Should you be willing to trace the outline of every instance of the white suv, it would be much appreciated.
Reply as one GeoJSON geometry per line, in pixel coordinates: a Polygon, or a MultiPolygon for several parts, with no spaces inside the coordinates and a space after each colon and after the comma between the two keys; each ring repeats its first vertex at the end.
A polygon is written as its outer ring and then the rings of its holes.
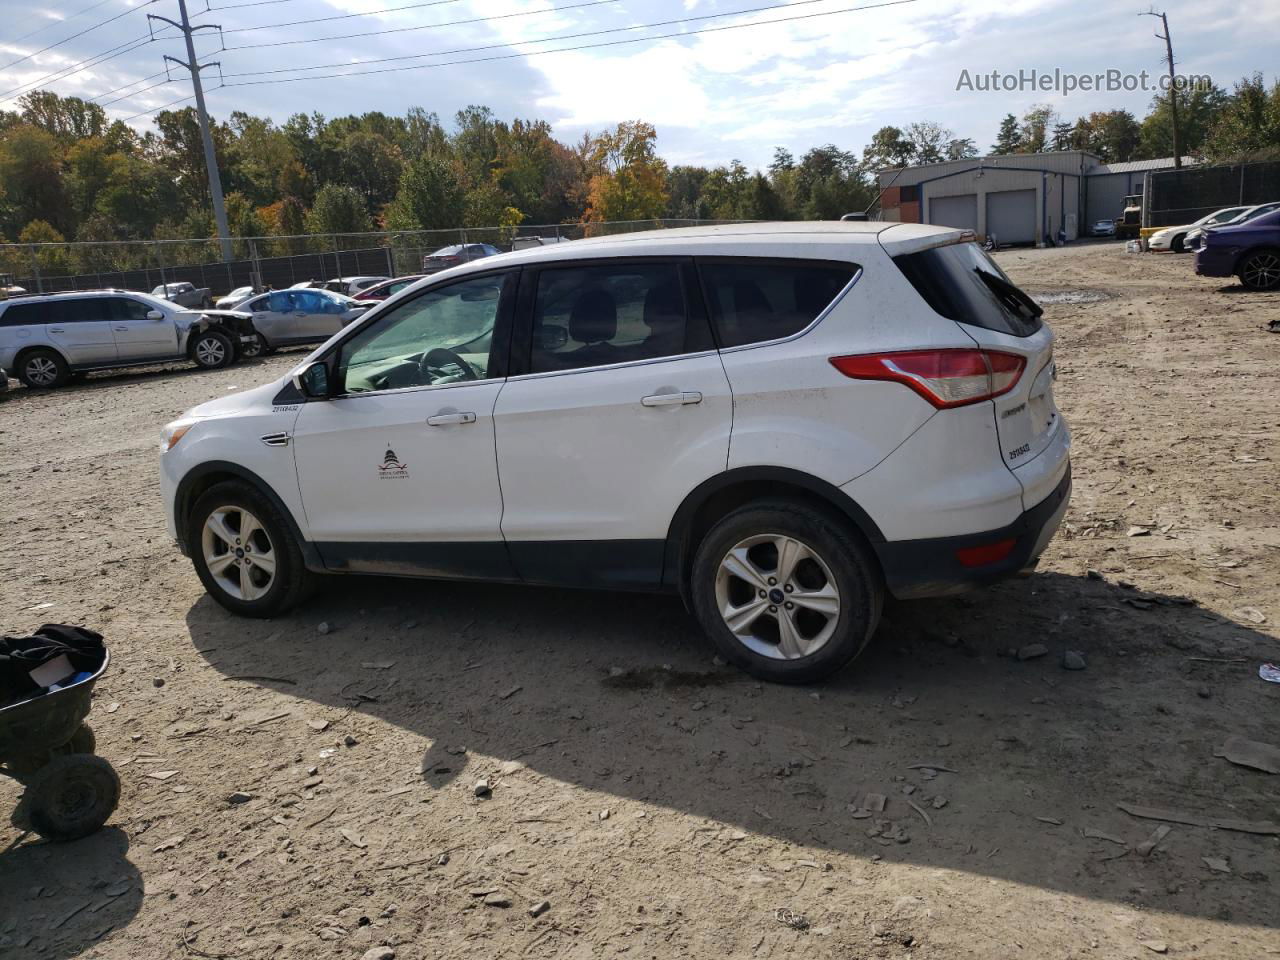
{"type": "Polygon", "coordinates": [[[1031,568],[1066,511],[1070,488],[1069,433],[1053,402],[1053,339],[1036,306],[962,231],[922,225],[834,222],[742,225],[662,231],[561,244],[471,263],[418,282],[341,331],[285,379],[199,406],[165,428],[161,472],[169,528],[215,600],[243,616],[275,616],[298,602],[317,573],[340,572],[680,592],[724,656],[760,678],[799,683],[825,676],[857,656],[874,633],[885,592],[901,598],[945,595],[1031,568]]]}

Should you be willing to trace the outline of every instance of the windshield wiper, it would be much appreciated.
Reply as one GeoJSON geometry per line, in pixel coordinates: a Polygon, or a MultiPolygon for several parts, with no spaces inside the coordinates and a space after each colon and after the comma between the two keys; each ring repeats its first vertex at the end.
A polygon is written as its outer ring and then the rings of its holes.
{"type": "Polygon", "coordinates": [[[1015,312],[1024,314],[1030,319],[1037,319],[1043,315],[1043,307],[1018,287],[1001,277],[983,270],[979,267],[975,267],[974,271],[987,285],[1009,308],[1015,312]]]}

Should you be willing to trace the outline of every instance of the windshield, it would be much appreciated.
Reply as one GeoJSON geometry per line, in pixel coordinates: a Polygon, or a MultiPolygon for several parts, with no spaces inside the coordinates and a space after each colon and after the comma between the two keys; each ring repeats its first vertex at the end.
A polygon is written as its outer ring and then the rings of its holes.
{"type": "Polygon", "coordinates": [[[1020,337],[1030,336],[1040,329],[1042,310],[1036,302],[1012,282],[988,255],[973,242],[947,245],[896,257],[894,261],[916,290],[935,312],[952,320],[1020,337]]]}

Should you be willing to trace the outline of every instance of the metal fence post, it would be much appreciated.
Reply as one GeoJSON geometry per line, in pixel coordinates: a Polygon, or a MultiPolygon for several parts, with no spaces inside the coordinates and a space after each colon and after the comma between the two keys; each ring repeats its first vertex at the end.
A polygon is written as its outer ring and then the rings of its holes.
{"type": "Polygon", "coordinates": [[[33,272],[33,277],[36,281],[37,293],[43,293],[43,283],[39,267],[38,259],[36,251],[36,247],[33,245],[29,247],[29,254],[33,272]]]}
{"type": "Polygon", "coordinates": [[[385,247],[388,275],[391,277],[395,277],[396,273],[394,263],[390,237],[388,237],[387,247],[385,247]]]}

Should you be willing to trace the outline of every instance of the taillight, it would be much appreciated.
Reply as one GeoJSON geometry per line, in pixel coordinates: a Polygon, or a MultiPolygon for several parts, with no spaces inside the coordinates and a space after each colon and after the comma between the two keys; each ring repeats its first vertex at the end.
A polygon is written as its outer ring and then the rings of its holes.
{"type": "Polygon", "coordinates": [[[974,349],[942,349],[907,351],[830,358],[831,365],[852,379],[892,381],[908,386],[937,408],[948,409],[992,399],[1013,389],[1026,365],[1025,358],[1012,354],[974,349]]]}
{"type": "Polygon", "coordinates": [[[973,547],[959,549],[955,551],[955,556],[962,566],[969,568],[981,567],[997,563],[1007,558],[1012,551],[1016,544],[1016,539],[1010,538],[989,544],[973,547]]]}

